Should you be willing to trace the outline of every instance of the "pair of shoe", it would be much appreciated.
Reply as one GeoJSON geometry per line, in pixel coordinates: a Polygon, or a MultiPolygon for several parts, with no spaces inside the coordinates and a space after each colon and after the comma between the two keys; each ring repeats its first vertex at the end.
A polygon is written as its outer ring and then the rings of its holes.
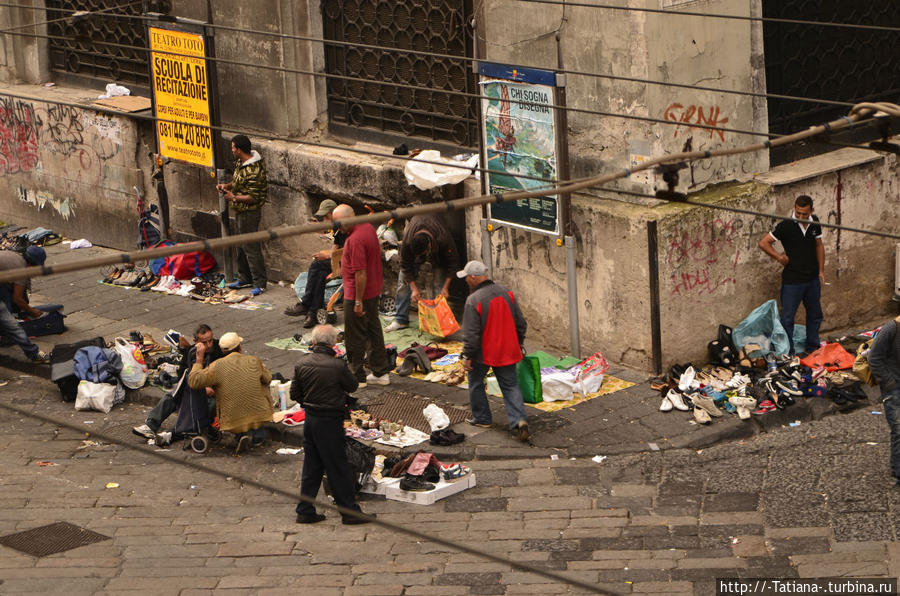
{"type": "Polygon", "coordinates": [[[284,310],[284,314],[288,316],[302,316],[307,314],[309,309],[301,302],[298,301],[297,303],[293,305],[288,307],[284,310]]]}
{"type": "Polygon", "coordinates": [[[156,436],[156,432],[152,430],[146,423],[132,428],[132,432],[136,435],[145,439],[154,439],[156,436]]]}
{"type": "MultiPolygon", "coordinates": [[[[377,376],[373,373],[369,373],[366,378],[365,385],[376,385],[385,386],[390,384],[390,379],[389,377],[390,373],[386,373],[380,376],[377,376]]],[[[362,387],[365,384],[361,384],[362,387]]]]}
{"type": "Polygon", "coordinates": [[[479,422],[473,417],[465,418],[465,422],[470,425],[482,428],[492,428],[492,423],[488,422],[487,423],[479,422]]]}
{"type": "Polygon", "coordinates": [[[440,430],[433,431],[430,436],[429,441],[431,445],[449,446],[463,442],[465,438],[464,434],[457,433],[448,428],[440,430]]]}
{"type": "Polygon", "coordinates": [[[441,474],[444,480],[448,482],[454,482],[462,478],[471,473],[471,468],[465,466],[460,463],[453,463],[455,464],[441,465],[441,474]]]}
{"type": "Polygon", "coordinates": [[[696,371],[692,366],[688,366],[679,378],[678,387],[679,391],[685,392],[699,388],[699,384],[696,380],[696,371]]]}
{"type": "Polygon", "coordinates": [[[769,399],[765,399],[759,403],[757,409],[753,411],[753,414],[760,415],[766,414],[776,409],[777,407],[773,401],[769,399]]]}
{"type": "Polygon", "coordinates": [[[408,328],[409,325],[407,323],[403,323],[395,320],[382,330],[386,333],[389,333],[395,331],[408,328]]]}
{"type": "Polygon", "coordinates": [[[298,514],[296,519],[296,523],[303,524],[313,524],[318,523],[325,520],[326,516],[322,514],[316,513],[310,514],[298,514]]]}
{"type": "Polygon", "coordinates": [[[400,490],[412,492],[423,492],[433,490],[435,485],[426,481],[420,476],[413,476],[409,474],[405,474],[401,480],[399,486],[400,490]]]}
{"type": "Polygon", "coordinates": [[[710,417],[722,417],[724,414],[716,405],[713,399],[705,395],[698,393],[693,393],[688,397],[694,406],[696,419],[697,415],[696,411],[698,408],[706,412],[710,417]]]}
{"type": "Polygon", "coordinates": [[[243,289],[244,288],[251,287],[251,283],[240,280],[238,280],[226,285],[226,287],[231,290],[243,289]]]}
{"type": "Polygon", "coordinates": [[[751,397],[732,396],[728,398],[728,403],[735,407],[739,418],[743,420],[749,419],[753,410],[757,407],[757,400],[751,397]]]}
{"type": "Polygon", "coordinates": [[[520,420],[513,429],[513,433],[519,441],[523,442],[527,442],[530,436],[528,425],[526,420],[520,420]]]}
{"type": "Polygon", "coordinates": [[[42,350],[38,350],[38,352],[34,356],[29,359],[32,364],[49,364],[50,358],[48,354],[42,350]]]}
{"type": "Polygon", "coordinates": [[[342,517],[342,524],[347,525],[359,525],[371,523],[378,516],[374,513],[366,514],[359,512],[360,517],[354,517],[346,516],[342,517]]]}
{"type": "Polygon", "coordinates": [[[683,411],[689,411],[691,408],[685,403],[681,394],[676,389],[670,389],[663,398],[662,402],[659,409],[663,412],[669,412],[674,408],[683,411]]]}

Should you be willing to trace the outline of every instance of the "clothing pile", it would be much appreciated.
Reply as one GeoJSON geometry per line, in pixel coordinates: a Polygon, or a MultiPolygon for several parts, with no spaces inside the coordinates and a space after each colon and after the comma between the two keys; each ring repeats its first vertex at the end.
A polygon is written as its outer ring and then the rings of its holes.
{"type": "Polygon", "coordinates": [[[460,463],[444,463],[439,460],[431,453],[421,451],[412,455],[392,457],[381,459],[376,456],[376,463],[372,473],[373,478],[377,481],[386,478],[400,478],[399,488],[403,491],[421,492],[433,490],[441,482],[455,482],[471,473],[471,468],[460,463]]]}

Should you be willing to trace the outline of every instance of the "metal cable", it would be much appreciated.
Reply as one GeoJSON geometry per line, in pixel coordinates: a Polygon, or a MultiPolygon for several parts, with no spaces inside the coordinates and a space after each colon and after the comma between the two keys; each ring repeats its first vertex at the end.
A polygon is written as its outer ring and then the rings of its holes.
{"type": "MultiPolygon", "coordinates": [[[[70,19],[77,16],[82,16],[86,17],[108,12],[109,11],[124,8],[142,3],[142,0],[136,0],[121,5],[117,5],[93,11],[78,11],[70,9],[63,9],[74,14],[67,16],[15,26],[5,29],[0,29],[0,34],[7,33],[11,33],[14,31],[30,27],[36,27],[70,19]]],[[[0,6],[12,6],[8,5],[0,4],[0,6]]],[[[49,10],[41,7],[40,10],[49,10]]],[[[118,15],[109,15],[112,16],[120,16],[118,15]]]]}
{"type": "Polygon", "coordinates": [[[520,2],[559,5],[563,5],[571,7],[583,7],[669,15],[688,16],[758,22],[769,22],[812,26],[816,26],[874,31],[900,32],[900,28],[886,26],[853,24],[836,22],[803,20],[772,17],[758,17],[709,13],[692,12],[673,9],[668,10],[662,9],[643,8],[602,4],[596,4],[584,2],[575,2],[571,0],[517,0],[520,2]]]}
{"type": "MultiPolygon", "coordinates": [[[[839,101],[820,98],[812,98],[780,94],[733,90],[640,78],[603,74],[567,69],[557,70],[568,75],[615,80],[637,83],[714,92],[743,96],[772,98],[812,103],[851,107],[853,102],[839,101]]],[[[330,45],[391,52],[401,52],[405,54],[457,60],[470,63],[484,61],[476,58],[426,51],[341,41],[293,34],[279,33],[268,31],[247,29],[218,24],[204,24],[205,27],[227,31],[301,41],[305,41],[330,45]]],[[[146,20],[157,23],[157,19],[143,15],[112,15],[124,18],[146,20]]],[[[542,67],[491,61],[492,63],[514,67],[537,68],[542,67]]],[[[38,8],[7,4],[0,4],[0,6],[11,6],[43,10],[38,8]]],[[[95,44],[100,44],[105,42],[91,41],[95,44]]],[[[137,46],[126,46],[133,48],[137,46]]]]}
{"type": "Polygon", "coordinates": [[[122,447],[161,459],[165,461],[223,478],[236,480],[246,485],[282,496],[311,504],[316,507],[339,512],[342,516],[371,519],[371,523],[384,528],[466,553],[525,572],[532,573],[562,583],[578,587],[593,593],[611,596],[618,596],[617,592],[601,589],[595,585],[575,579],[553,571],[504,558],[497,555],[456,542],[377,518],[372,519],[354,510],[321,501],[262,482],[230,473],[225,473],[211,466],[204,465],[191,460],[180,459],[163,451],[154,450],[141,445],[125,443],[107,434],[29,411],[0,401],[0,408],[16,414],[37,420],[47,424],[68,429],[122,447]]]}
{"type": "MultiPolygon", "coordinates": [[[[342,219],[342,223],[353,225],[384,222],[390,219],[400,219],[422,214],[434,214],[485,205],[540,197],[549,194],[568,194],[599,186],[663,164],[671,164],[758,151],[802,140],[855,125],[863,118],[877,112],[900,116],[900,105],[885,103],[873,103],[856,106],[848,116],[771,141],[725,149],[684,152],[655,158],[632,168],[625,168],[612,174],[600,175],[531,190],[483,195],[385,211],[342,219]]],[[[0,272],[0,284],[41,276],[168,256],[203,250],[208,251],[329,230],[331,223],[313,223],[278,228],[209,240],[196,241],[175,246],[128,252],[54,265],[33,266],[0,272]]],[[[851,228],[847,230],[887,237],[894,237],[882,232],[851,228]]],[[[750,212],[760,216],[773,217],[769,214],[750,212]]]]}

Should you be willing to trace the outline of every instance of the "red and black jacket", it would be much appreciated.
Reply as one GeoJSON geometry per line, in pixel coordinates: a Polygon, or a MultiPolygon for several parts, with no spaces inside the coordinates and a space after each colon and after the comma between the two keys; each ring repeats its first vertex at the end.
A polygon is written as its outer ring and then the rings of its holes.
{"type": "Polygon", "coordinates": [[[514,364],[522,359],[521,346],[524,342],[527,324],[512,291],[487,279],[475,288],[466,301],[463,319],[463,334],[464,338],[463,357],[491,366],[506,366],[514,364]]]}

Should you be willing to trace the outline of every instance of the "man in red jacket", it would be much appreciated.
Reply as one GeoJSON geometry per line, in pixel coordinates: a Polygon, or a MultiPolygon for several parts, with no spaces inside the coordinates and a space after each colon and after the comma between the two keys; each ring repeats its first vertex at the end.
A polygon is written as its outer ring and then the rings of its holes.
{"type": "Polygon", "coordinates": [[[469,397],[472,417],[466,420],[470,424],[486,428],[491,426],[492,416],[485,390],[485,377],[489,368],[493,369],[503,396],[510,430],[523,442],[528,441],[529,433],[522,394],[517,382],[516,363],[521,360],[527,324],[512,291],[489,280],[487,265],[479,261],[471,261],[456,275],[466,280],[471,292],[465,304],[462,329],[464,338],[462,357],[463,366],[468,372],[469,397]]]}

